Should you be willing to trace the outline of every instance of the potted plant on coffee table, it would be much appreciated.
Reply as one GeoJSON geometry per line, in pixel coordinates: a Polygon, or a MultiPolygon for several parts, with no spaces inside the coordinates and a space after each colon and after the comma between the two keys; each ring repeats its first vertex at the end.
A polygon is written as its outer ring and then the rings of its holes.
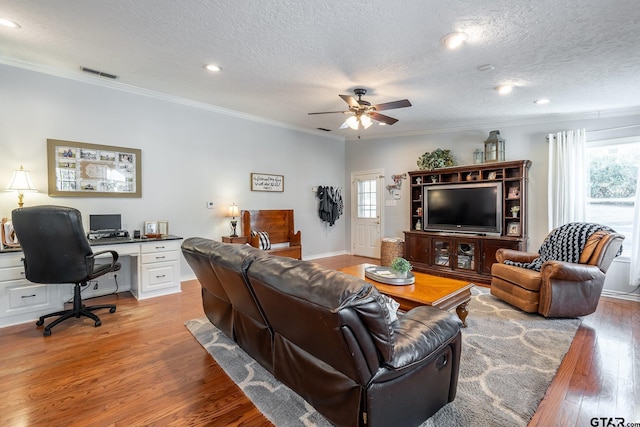
{"type": "Polygon", "coordinates": [[[397,277],[406,278],[408,273],[412,269],[412,265],[405,259],[401,257],[395,257],[391,263],[391,269],[397,277]]]}

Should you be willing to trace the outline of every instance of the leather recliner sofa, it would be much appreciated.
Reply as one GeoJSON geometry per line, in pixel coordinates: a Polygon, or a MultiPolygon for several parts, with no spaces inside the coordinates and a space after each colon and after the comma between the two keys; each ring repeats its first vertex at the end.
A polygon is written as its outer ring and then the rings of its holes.
{"type": "Polygon", "coordinates": [[[337,426],[359,426],[418,425],[456,397],[461,345],[460,321],[456,316],[436,308],[422,305],[400,316],[393,322],[384,297],[368,282],[309,262],[273,256],[246,245],[225,244],[202,238],[194,237],[183,241],[182,252],[202,285],[204,311],[209,319],[279,380],[300,395],[330,421],[337,426]]]}

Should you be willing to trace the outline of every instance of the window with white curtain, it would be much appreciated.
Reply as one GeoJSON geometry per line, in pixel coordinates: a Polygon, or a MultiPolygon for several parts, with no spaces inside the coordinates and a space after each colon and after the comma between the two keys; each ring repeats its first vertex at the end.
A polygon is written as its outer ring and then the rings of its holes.
{"type": "Polygon", "coordinates": [[[592,142],[588,143],[585,151],[587,168],[586,221],[597,223],[609,226],[621,234],[625,235],[622,257],[631,257],[632,229],[634,217],[634,207],[638,182],[638,166],[640,162],[640,137],[629,138],[592,142]]]}

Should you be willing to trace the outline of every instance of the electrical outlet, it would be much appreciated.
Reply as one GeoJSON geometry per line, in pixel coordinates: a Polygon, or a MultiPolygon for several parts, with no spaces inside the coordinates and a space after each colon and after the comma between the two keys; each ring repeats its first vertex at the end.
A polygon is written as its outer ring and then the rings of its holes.
{"type": "Polygon", "coordinates": [[[208,209],[214,209],[214,202],[207,202],[207,204],[206,204],[208,209]]]}
{"type": "Polygon", "coordinates": [[[99,284],[100,283],[96,282],[93,287],[93,290],[98,290],[99,286],[99,284]]]}

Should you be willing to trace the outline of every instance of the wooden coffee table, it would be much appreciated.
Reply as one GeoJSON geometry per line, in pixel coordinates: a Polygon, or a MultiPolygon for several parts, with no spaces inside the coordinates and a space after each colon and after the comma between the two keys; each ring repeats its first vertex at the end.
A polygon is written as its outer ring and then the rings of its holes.
{"type": "Polygon", "coordinates": [[[376,265],[366,263],[340,269],[339,271],[365,280],[371,283],[382,293],[394,298],[399,303],[401,309],[407,311],[421,305],[429,305],[445,310],[450,310],[454,308],[464,327],[466,327],[467,307],[471,297],[471,289],[475,284],[464,281],[440,277],[417,272],[413,272],[415,279],[415,283],[410,285],[388,285],[366,278],[364,272],[365,268],[376,265]]]}

